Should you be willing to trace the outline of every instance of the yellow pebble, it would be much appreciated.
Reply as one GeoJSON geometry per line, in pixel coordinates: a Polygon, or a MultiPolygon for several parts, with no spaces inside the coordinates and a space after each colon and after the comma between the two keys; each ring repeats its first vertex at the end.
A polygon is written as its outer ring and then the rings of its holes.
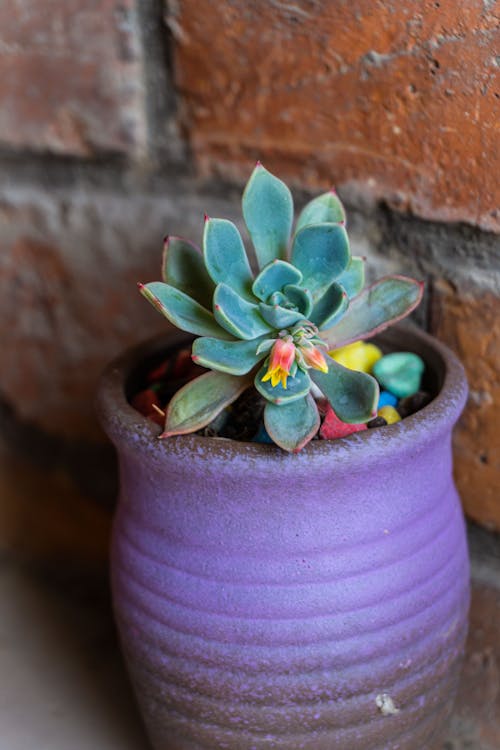
{"type": "Polygon", "coordinates": [[[382,351],[374,344],[357,341],[345,346],[329,352],[329,356],[341,365],[350,369],[367,373],[371,372],[374,365],[382,356],[382,351]]]}
{"type": "Polygon", "coordinates": [[[387,424],[393,424],[401,420],[401,417],[397,411],[393,406],[387,405],[380,408],[377,413],[377,416],[383,417],[386,420],[387,424]]]}

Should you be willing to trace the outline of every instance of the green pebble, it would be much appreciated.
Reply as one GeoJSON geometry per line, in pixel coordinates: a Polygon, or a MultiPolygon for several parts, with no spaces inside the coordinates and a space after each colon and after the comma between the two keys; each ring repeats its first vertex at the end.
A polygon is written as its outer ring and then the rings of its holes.
{"type": "Polygon", "coordinates": [[[382,387],[396,395],[399,398],[405,398],[411,396],[417,392],[420,388],[421,381],[425,366],[421,357],[414,353],[408,352],[396,352],[384,356],[376,362],[373,369],[373,373],[382,387]]]}

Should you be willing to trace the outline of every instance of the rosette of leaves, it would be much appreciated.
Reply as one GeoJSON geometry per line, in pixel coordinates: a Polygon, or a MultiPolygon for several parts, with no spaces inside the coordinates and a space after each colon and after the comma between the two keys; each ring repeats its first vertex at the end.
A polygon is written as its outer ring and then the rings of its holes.
{"type": "Polygon", "coordinates": [[[320,428],[320,417],[311,390],[315,383],[340,419],[349,423],[363,423],[374,417],[378,400],[378,384],[370,375],[346,369],[328,356],[328,351],[359,339],[369,337],[412,312],[422,297],[422,284],[402,276],[385,277],[365,289],[364,259],[351,255],[342,204],[333,190],[310,201],[299,215],[293,232],[293,199],[287,186],[258,163],[246,186],[242,201],[243,217],[254,247],[257,271],[253,272],[239,230],[230,220],[205,218],[202,252],[184,238],[168,237],[165,244],[162,267],[163,281],[139,285],[143,295],[177,327],[198,337],[193,342],[192,359],[210,371],[189,382],[175,394],[168,406],[163,437],[191,433],[207,425],[252,384],[265,399],[264,424],[273,441],[285,450],[296,452],[306,445],[320,428]]]}

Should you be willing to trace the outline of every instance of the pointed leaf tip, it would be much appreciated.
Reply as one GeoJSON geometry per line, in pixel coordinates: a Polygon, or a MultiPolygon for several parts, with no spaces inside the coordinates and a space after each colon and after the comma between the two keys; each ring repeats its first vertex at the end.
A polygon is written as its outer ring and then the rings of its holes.
{"type": "Polygon", "coordinates": [[[293,200],[289,189],[282,181],[259,164],[255,168],[244,190],[242,201],[243,216],[255,249],[259,268],[263,269],[267,264],[276,258],[285,258],[293,220],[293,200]]]}
{"type": "Polygon", "coordinates": [[[301,212],[298,218],[295,230],[296,235],[303,227],[312,224],[317,224],[326,222],[337,223],[345,219],[345,211],[334,187],[329,190],[329,191],[315,198],[306,205],[301,212]]]}
{"type": "Polygon", "coordinates": [[[204,215],[204,221],[205,223],[209,221],[210,219],[209,215],[205,212],[204,215]]]}
{"type": "Polygon", "coordinates": [[[162,437],[191,433],[207,425],[226,407],[233,403],[250,384],[253,375],[249,374],[243,377],[239,377],[224,373],[211,371],[202,375],[188,383],[175,393],[168,406],[165,427],[162,437]]]}
{"type": "Polygon", "coordinates": [[[145,285],[141,282],[137,282],[137,286],[139,290],[142,290],[144,286],[145,285]]]}

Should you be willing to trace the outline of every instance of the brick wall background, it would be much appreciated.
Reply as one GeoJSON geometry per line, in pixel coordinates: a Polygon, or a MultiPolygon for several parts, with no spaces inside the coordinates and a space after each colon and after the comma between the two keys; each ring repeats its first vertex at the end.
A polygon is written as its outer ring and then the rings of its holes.
{"type": "Polygon", "coordinates": [[[500,186],[500,8],[490,0],[399,2],[392,0],[299,0],[295,2],[227,0],[46,0],[41,10],[27,0],[6,0],[0,6],[0,305],[2,360],[0,371],[0,461],[1,465],[0,550],[31,557],[101,566],[105,562],[114,479],[109,449],[105,447],[92,410],[96,379],[104,364],[124,347],[164,328],[164,322],[136,292],[135,281],[157,279],[163,235],[170,233],[200,239],[204,213],[240,220],[240,191],[257,157],[293,186],[297,204],[334,182],[347,205],[354,249],[369,256],[373,269],[411,273],[427,280],[427,295],[418,321],[449,344],[463,358],[471,383],[471,399],[456,433],[457,479],[468,516],[492,530],[500,530],[500,474],[497,426],[500,422],[500,186]]]}

